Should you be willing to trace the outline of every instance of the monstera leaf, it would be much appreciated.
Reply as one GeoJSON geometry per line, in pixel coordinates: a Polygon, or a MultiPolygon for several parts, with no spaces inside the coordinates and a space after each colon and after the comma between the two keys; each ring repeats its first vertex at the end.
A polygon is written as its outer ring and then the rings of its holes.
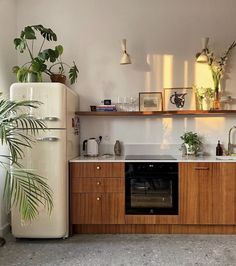
{"type": "Polygon", "coordinates": [[[78,75],[79,71],[76,65],[75,66],[75,62],[73,62],[73,66],[70,68],[69,73],[69,77],[71,84],[74,84],[76,82],[78,75]]]}

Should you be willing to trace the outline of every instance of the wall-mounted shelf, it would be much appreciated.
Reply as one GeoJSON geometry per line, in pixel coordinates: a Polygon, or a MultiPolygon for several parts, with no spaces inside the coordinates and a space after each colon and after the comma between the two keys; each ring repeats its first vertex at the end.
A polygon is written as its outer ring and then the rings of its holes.
{"type": "Polygon", "coordinates": [[[183,111],[157,111],[141,112],[137,111],[133,112],[111,112],[107,111],[101,112],[92,112],[82,111],[76,112],[77,115],[82,116],[97,116],[95,117],[102,116],[110,116],[114,117],[119,116],[214,116],[221,115],[219,116],[226,115],[236,115],[236,110],[201,110],[187,111],[181,110],[183,111]]]}

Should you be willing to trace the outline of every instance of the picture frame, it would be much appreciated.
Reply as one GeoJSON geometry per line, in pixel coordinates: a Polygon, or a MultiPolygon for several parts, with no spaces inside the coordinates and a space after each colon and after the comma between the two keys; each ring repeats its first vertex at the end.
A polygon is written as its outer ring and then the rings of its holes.
{"type": "Polygon", "coordinates": [[[194,89],[191,87],[182,87],[180,88],[164,88],[164,110],[167,111],[190,110],[196,110],[196,97],[194,89]]]}
{"type": "Polygon", "coordinates": [[[139,95],[139,111],[162,111],[163,109],[163,104],[162,93],[160,92],[140,92],[139,95]]]}

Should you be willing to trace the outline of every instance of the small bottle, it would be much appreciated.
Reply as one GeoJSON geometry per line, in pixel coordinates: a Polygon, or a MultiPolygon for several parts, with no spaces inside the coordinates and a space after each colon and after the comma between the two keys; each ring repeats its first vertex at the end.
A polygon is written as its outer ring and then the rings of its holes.
{"type": "Polygon", "coordinates": [[[114,147],[114,152],[116,156],[120,156],[121,154],[121,145],[119,141],[120,140],[116,140],[114,147]]]}
{"type": "Polygon", "coordinates": [[[216,156],[222,156],[223,154],[223,150],[219,140],[218,139],[218,143],[216,147],[216,156]]]}

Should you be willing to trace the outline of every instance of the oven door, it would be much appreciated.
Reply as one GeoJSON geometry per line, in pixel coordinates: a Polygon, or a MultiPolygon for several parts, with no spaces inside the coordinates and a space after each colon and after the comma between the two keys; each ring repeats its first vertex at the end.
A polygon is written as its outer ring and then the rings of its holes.
{"type": "MultiPolygon", "coordinates": [[[[160,169],[154,169],[159,167],[161,165],[146,164],[144,168],[149,167],[152,167],[151,171],[147,168],[146,171],[131,171],[126,177],[126,214],[157,214],[178,215],[178,171],[160,171],[160,169]]],[[[168,166],[166,170],[169,170],[168,166]]]]}

